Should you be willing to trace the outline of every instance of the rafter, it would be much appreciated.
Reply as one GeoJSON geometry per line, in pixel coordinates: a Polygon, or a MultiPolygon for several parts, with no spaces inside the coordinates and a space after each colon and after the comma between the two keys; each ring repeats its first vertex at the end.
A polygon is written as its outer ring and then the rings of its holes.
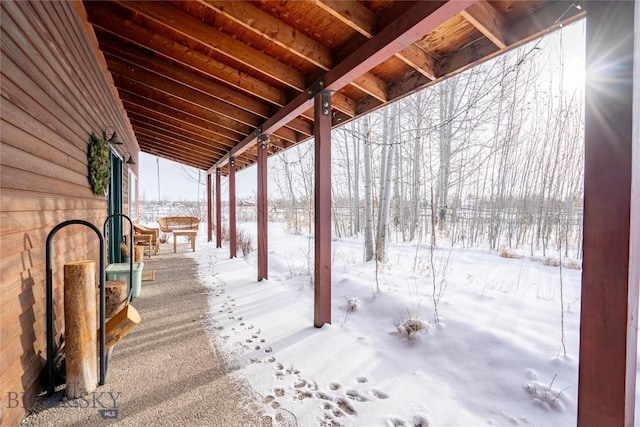
{"type": "MultiPolygon", "coordinates": [[[[164,123],[159,123],[153,120],[136,116],[131,119],[132,125],[137,135],[155,139],[161,144],[171,144],[181,150],[186,149],[191,150],[195,156],[201,149],[203,155],[215,157],[220,157],[221,148],[202,137],[185,137],[179,130],[164,123]]],[[[248,154],[248,160],[252,156],[248,154]]]]}
{"type": "Polygon", "coordinates": [[[201,3],[211,8],[223,16],[250,31],[284,49],[292,54],[325,70],[330,69],[333,64],[331,51],[326,47],[265,12],[245,2],[235,2],[224,0],[200,0],[201,3]]]}
{"type": "Polygon", "coordinates": [[[246,134],[239,133],[220,126],[216,122],[216,116],[212,115],[210,111],[206,109],[152,88],[119,75],[114,75],[114,83],[121,92],[126,92],[137,95],[142,99],[146,99],[157,104],[158,111],[177,117],[184,117],[191,116],[196,119],[200,119],[205,120],[207,124],[206,128],[211,131],[217,134],[223,141],[227,141],[232,144],[240,138],[244,137],[246,134]]]}
{"type": "Polygon", "coordinates": [[[158,93],[153,92],[149,93],[140,93],[139,91],[131,90],[131,85],[127,82],[123,84],[119,83],[119,89],[122,98],[132,103],[141,107],[147,108],[172,119],[191,124],[216,135],[215,140],[224,146],[233,146],[239,138],[236,134],[231,138],[227,136],[226,129],[221,129],[213,119],[198,115],[192,114],[190,110],[180,109],[170,105],[174,99],[168,100],[158,93]]]}
{"type": "Polygon", "coordinates": [[[461,12],[461,15],[497,46],[502,50],[507,46],[505,34],[506,23],[504,17],[492,6],[486,0],[480,0],[467,9],[461,12]]]}
{"type": "MultiPolygon", "coordinates": [[[[300,58],[314,65],[327,72],[333,65],[331,50],[263,11],[245,2],[232,2],[224,0],[200,0],[200,2],[210,7],[223,16],[240,25],[259,36],[274,43],[300,58]]],[[[356,87],[366,93],[382,101],[386,101],[386,84],[374,75],[370,73],[366,73],[351,83],[356,87]]]]}
{"type": "MultiPolygon", "coordinates": [[[[360,3],[356,2],[351,2],[331,0],[315,0],[317,4],[330,14],[362,35],[370,39],[374,37],[377,32],[378,23],[376,15],[360,3]]],[[[399,59],[420,73],[434,80],[437,74],[437,65],[436,60],[421,48],[414,44],[410,44],[395,55],[399,59]]],[[[387,101],[381,99],[377,98],[382,101],[387,101]]]]}
{"type": "Polygon", "coordinates": [[[174,31],[196,43],[200,43],[227,57],[232,60],[236,61],[293,89],[304,90],[306,86],[306,80],[303,75],[285,64],[245,44],[233,37],[225,34],[170,5],[160,2],[117,1],[119,5],[138,13],[155,22],[174,31]]]}
{"type": "MultiPolygon", "coordinates": [[[[207,141],[203,139],[198,140],[189,138],[177,138],[174,133],[164,127],[158,127],[152,122],[144,122],[136,118],[132,120],[132,126],[137,135],[149,141],[157,141],[159,145],[172,147],[180,152],[188,155],[210,157],[216,158],[220,156],[219,149],[212,145],[207,141]]],[[[255,156],[248,152],[239,157],[243,159],[248,163],[255,160],[255,156]]]]}
{"type": "Polygon", "coordinates": [[[119,19],[112,13],[110,8],[101,3],[95,2],[87,2],[86,6],[91,23],[106,33],[112,33],[128,41],[150,50],[159,55],[196,70],[222,83],[227,84],[246,94],[258,97],[279,106],[286,105],[286,94],[282,91],[269,85],[262,81],[224,64],[155,32],[138,25],[127,19],[119,19]]]}
{"type": "Polygon", "coordinates": [[[251,128],[259,125],[259,118],[247,112],[228,105],[210,96],[157,74],[153,73],[117,58],[107,54],[107,59],[110,71],[114,73],[155,89],[202,107],[217,115],[219,125],[236,132],[247,134],[251,128]]]}
{"type": "Polygon", "coordinates": [[[100,44],[103,51],[130,63],[189,87],[200,91],[205,94],[228,104],[233,108],[237,108],[261,117],[269,117],[271,113],[270,106],[246,95],[237,92],[223,85],[171,63],[159,59],[139,49],[124,46],[111,37],[103,37],[100,44]]]}
{"type": "Polygon", "coordinates": [[[161,105],[155,104],[132,94],[121,91],[122,100],[130,115],[146,116],[159,122],[163,122],[176,128],[179,129],[187,135],[192,135],[196,137],[204,137],[209,141],[218,143],[222,147],[232,148],[233,142],[231,147],[217,135],[204,127],[207,124],[193,124],[197,120],[190,116],[169,115],[163,109],[161,105]]]}
{"type": "MultiPolygon", "coordinates": [[[[434,29],[472,4],[474,2],[459,0],[427,5],[420,3],[415,4],[395,20],[394,24],[384,28],[375,36],[346,58],[331,70],[327,72],[321,80],[323,89],[334,91],[338,91],[353,80],[397,53],[416,40],[434,29]]],[[[306,92],[299,95],[277,113],[262,124],[262,133],[269,133],[281,127],[308,109],[313,105],[313,98],[308,98],[311,94],[315,95],[312,89],[310,94],[306,92]]],[[[256,136],[249,135],[218,162],[210,168],[210,172],[227,163],[229,157],[237,155],[243,152],[256,142],[256,136]]]]}

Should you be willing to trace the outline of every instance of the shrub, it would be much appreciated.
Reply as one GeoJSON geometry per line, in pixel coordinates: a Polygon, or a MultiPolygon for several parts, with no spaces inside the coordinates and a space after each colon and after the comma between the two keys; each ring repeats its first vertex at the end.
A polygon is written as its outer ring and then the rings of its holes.
{"type": "Polygon", "coordinates": [[[426,334],[430,326],[430,323],[417,317],[414,317],[409,315],[409,317],[405,319],[401,318],[401,319],[396,320],[394,324],[400,335],[405,335],[409,341],[413,341],[416,337],[418,333],[426,334]]]}
{"type": "Polygon", "coordinates": [[[505,247],[507,246],[501,246],[498,253],[500,257],[514,259],[518,259],[523,258],[523,256],[517,253],[515,249],[505,247]]]}
{"type": "Polygon", "coordinates": [[[242,251],[244,257],[248,256],[252,253],[254,249],[253,244],[253,235],[249,233],[244,230],[239,230],[237,234],[237,245],[242,251]]]}
{"type": "Polygon", "coordinates": [[[568,259],[563,262],[563,266],[569,269],[576,270],[580,270],[582,269],[582,265],[581,261],[573,259],[568,259]]]}
{"type": "Polygon", "coordinates": [[[542,261],[545,266],[557,267],[561,264],[560,263],[559,259],[550,257],[545,257],[542,261]]]}

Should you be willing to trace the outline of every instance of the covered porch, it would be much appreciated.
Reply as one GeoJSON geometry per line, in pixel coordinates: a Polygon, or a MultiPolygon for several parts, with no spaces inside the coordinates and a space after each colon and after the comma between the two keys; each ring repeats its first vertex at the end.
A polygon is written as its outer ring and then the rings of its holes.
{"type": "MultiPolygon", "coordinates": [[[[119,131],[127,134],[126,150],[147,152],[208,171],[208,239],[221,247],[220,176],[229,176],[229,258],[236,257],[235,172],[253,164],[258,164],[258,281],[268,277],[267,188],[267,157],[313,137],[315,142],[315,178],[314,327],[331,322],[331,129],[374,110],[586,16],[588,78],[585,113],[585,209],[578,426],[633,426],[640,270],[640,196],[638,100],[638,33],[640,10],[638,2],[493,2],[481,1],[436,2],[180,2],[74,2],[72,7],[3,4],[3,27],[10,36],[2,50],[12,61],[3,67],[3,106],[15,107],[8,116],[14,128],[30,128],[29,123],[54,123],[56,145],[83,132],[69,132],[51,112],[43,118],[35,98],[53,81],[52,99],[68,92],[60,107],[73,117],[77,105],[103,113],[100,105],[79,102],[88,91],[93,102],[106,98],[109,109],[104,121],[115,120],[119,131]],[[70,92],[64,85],[70,72],[63,66],[47,68],[55,56],[43,41],[25,53],[19,45],[25,35],[45,28],[58,39],[73,40],[72,47],[98,59],[82,70],[101,83],[70,92]],[[45,68],[49,80],[21,85],[21,75],[37,74],[45,68]],[[47,27],[52,18],[80,22],[83,28],[47,27]]],[[[19,364],[22,373],[8,379],[33,394],[38,360],[32,346],[11,335],[11,342],[33,356],[29,363],[20,363],[20,350],[2,363],[4,368],[19,364]]],[[[25,191],[23,157],[11,150],[9,158],[3,152],[3,165],[19,171],[2,181],[17,201],[25,191]]],[[[89,206],[74,199],[75,187],[64,191],[71,210],[103,219],[98,199],[89,206]]],[[[15,151],[35,153],[49,134],[38,127],[29,147],[21,146],[21,132],[10,133],[15,151]]],[[[14,272],[8,301],[22,302],[25,269],[14,272]]],[[[47,161],[70,167],[52,150],[39,165],[39,174],[46,174],[47,161]]],[[[39,233],[62,215],[53,200],[47,205],[56,218],[38,222],[39,233]]],[[[5,331],[22,323],[4,316],[1,324],[5,331]]],[[[85,131],[102,120],[92,119],[88,124],[79,119],[77,129],[85,131]]],[[[83,152],[69,160],[78,171],[83,152]]],[[[19,227],[6,231],[18,239],[19,227]]],[[[40,331],[29,335],[35,343],[40,331]]],[[[4,255],[13,249],[7,244],[4,255]]]]}

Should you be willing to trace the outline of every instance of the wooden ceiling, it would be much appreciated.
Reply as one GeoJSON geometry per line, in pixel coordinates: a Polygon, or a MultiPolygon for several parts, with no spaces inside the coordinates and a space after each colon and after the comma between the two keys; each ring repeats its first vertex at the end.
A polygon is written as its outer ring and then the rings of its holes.
{"type": "Polygon", "coordinates": [[[229,156],[235,157],[239,170],[256,162],[256,139],[260,133],[270,135],[270,154],[309,139],[313,132],[313,96],[323,89],[332,91],[333,124],[339,125],[450,76],[583,16],[584,11],[568,1],[398,1],[380,0],[234,1],[200,0],[196,1],[85,1],[84,5],[142,151],[205,170],[221,167],[225,174],[229,156]]]}

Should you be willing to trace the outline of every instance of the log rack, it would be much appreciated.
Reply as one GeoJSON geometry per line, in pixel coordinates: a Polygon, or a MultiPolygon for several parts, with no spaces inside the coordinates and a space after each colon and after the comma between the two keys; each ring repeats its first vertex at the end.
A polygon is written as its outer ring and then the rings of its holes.
{"type": "Polygon", "coordinates": [[[64,227],[75,224],[87,226],[95,232],[98,237],[100,245],[99,279],[100,301],[100,322],[99,353],[100,360],[99,385],[105,385],[105,379],[107,366],[105,356],[105,281],[106,274],[105,267],[105,241],[104,236],[98,228],[93,224],[87,221],[74,219],[65,221],[55,226],[48,235],[46,241],[46,317],[47,339],[47,359],[46,363],[47,395],[52,396],[55,390],[55,386],[53,377],[55,365],[54,358],[53,291],[52,250],[52,242],[55,235],[64,227]]]}

